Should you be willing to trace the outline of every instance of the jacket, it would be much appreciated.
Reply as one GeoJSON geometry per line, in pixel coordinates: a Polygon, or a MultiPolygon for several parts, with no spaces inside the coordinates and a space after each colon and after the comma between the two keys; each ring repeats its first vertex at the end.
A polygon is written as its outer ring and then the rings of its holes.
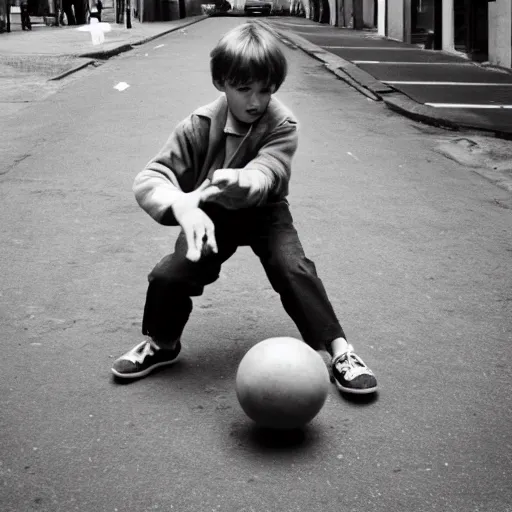
{"type": "MultiPolygon", "coordinates": [[[[165,225],[178,225],[172,210],[172,204],[178,195],[195,189],[217,169],[219,152],[224,150],[226,137],[224,130],[228,114],[227,98],[223,94],[215,101],[198,109],[180,123],[171,134],[164,146],[135,178],[133,189],[137,202],[154,220],[165,225]]],[[[276,98],[272,97],[266,111],[261,118],[252,125],[234,153],[224,167],[242,169],[258,169],[271,179],[271,185],[266,201],[271,202],[280,200],[287,196],[291,169],[291,162],[297,148],[298,140],[298,122],[290,111],[276,98]]]]}

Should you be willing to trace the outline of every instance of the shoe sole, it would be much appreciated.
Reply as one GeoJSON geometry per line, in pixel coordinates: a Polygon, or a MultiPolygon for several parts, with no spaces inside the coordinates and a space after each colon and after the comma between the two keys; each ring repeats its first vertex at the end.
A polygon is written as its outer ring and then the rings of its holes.
{"type": "Polygon", "coordinates": [[[149,374],[156,369],[160,367],[169,366],[176,362],[177,358],[176,358],[171,361],[160,362],[153,365],[142,371],[134,373],[127,373],[129,374],[119,372],[113,368],[111,368],[111,371],[116,377],[126,379],[135,379],[143,377],[149,374]]]}
{"type": "Polygon", "coordinates": [[[345,393],[362,395],[360,394],[368,394],[376,392],[379,386],[375,386],[371,388],[358,389],[356,388],[347,388],[338,383],[334,378],[334,382],[338,390],[345,393]]]}

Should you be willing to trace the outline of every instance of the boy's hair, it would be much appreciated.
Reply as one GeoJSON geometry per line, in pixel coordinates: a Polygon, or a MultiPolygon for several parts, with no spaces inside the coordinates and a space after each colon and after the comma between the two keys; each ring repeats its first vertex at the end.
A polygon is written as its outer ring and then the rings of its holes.
{"type": "Polygon", "coordinates": [[[287,61],[275,38],[266,31],[253,23],[245,23],[233,29],[224,35],[210,54],[211,59],[210,64],[212,79],[222,85],[226,83],[234,87],[257,81],[263,82],[267,86],[275,86],[276,92],[285,79],[287,72],[287,61]]]}

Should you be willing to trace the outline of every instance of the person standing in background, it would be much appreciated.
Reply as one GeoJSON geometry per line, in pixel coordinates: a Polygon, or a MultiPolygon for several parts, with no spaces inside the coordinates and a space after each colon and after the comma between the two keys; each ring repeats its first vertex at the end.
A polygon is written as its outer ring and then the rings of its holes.
{"type": "Polygon", "coordinates": [[[101,15],[103,7],[101,0],[97,0],[96,5],[95,3],[97,10],[97,17],[99,22],[101,22],[101,15]]]}
{"type": "Polygon", "coordinates": [[[29,8],[27,0],[23,0],[20,6],[21,14],[21,18],[22,30],[32,30],[29,12],[29,8]]]}

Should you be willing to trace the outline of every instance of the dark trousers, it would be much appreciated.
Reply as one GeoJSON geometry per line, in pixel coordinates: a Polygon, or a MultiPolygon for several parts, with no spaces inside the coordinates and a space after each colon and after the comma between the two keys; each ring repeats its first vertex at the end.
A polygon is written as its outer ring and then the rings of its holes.
{"type": "Polygon", "coordinates": [[[202,295],[205,286],[215,281],[219,276],[222,263],[232,256],[239,246],[249,246],[259,258],[274,290],[279,294],[285,310],[295,323],[305,342],[317,350],[330,350],[330,344],[336,337],[345,337],[322,283],[317,275],[314,263],[306,257],[294,226],[287,200],[260,207],[230,211],[215,205],[206,205],[203,209],[214,222],[218,253],[205,256],[198,262],[192,262],[186,259],[187,245],[183,232],[178,236],[174,253],[163,258],[150,273],[142,329],[143,333],[162,343],[174,341],[180,337],[192,310],[192,297],[202,295]]]}

